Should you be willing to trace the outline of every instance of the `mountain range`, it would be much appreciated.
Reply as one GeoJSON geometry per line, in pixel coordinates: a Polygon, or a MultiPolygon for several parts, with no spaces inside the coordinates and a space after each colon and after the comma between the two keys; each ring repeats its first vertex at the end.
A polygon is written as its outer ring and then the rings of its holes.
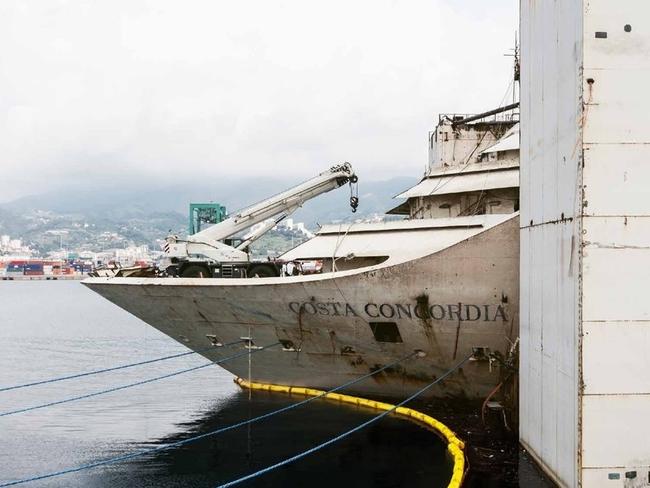
{"type": "MultiPolygon", "coordinates": [[[[129,245],[144,245],[157,246],[155,242],[170,232],[185,234],[189,202],[218,202],[226,207],[230,213],[269,197],[295,185],[296,181],[258,177],[245,179],[227,178],[211,181],[199,181],[193,184],[184,183],[162,185],[152,181],[113,185],[109,183],[79,186],[23,197],[0,205],[0,234],[8,234],[15,238],[20,238],[42,253],[62,246],[92,250],[129,245]]],[[[392,197],[417,182],[415,177],[396,177],[381,181],[359,181],[358,192],[360,203],[357,213],[351,213],[349,205],[350,190],[347,185],[311,200],[291,217],[296,221],[303,221],[308,228],[315,229],[321,224],[337,221],[349,221],[381,214],[400,203],[392,197]]]]}

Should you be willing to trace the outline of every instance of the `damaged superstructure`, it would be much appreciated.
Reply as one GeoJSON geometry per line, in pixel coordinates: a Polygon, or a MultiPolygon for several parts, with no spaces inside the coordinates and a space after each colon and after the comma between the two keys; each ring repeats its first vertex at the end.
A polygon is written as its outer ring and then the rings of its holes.
{"type": "Polygon", "coordinates": [[[429,170],[419,184],[395,197],[406,198],[406,202],[389,211],[390,214],[407,215],[411,218],[436,218],[486,214],[505,214],[519,211],[519,139],[517,103],[482,114],[474,115],[440,114],[438,126],[429,135],[429,170]]]}

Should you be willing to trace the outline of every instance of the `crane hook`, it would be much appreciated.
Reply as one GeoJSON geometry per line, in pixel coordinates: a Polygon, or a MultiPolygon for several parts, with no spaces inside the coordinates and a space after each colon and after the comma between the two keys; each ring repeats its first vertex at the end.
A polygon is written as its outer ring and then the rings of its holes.
{"type": "Polygon", "coordinates": [[[350,199],[350,205],[353,213],[356,213],[358,205],[359,205],[359,198],[356,196],[351,196],[350,199]]]}
{"type": "Polygon", "coordinates": [[[350,180],[350,204],[352,213],[356,213],[358,205],[359,207],[358,187],[357,183],[358,179],[354,174],[354,181],[350,180]]]}

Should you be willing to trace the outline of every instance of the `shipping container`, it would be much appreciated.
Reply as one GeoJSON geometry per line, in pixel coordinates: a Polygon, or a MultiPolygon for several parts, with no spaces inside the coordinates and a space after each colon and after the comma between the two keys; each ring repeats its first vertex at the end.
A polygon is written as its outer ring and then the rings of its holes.
{"type": "Polygon", "coordinates": [[[7,264],[6,271],[7,275],[14,275],[18,274],[22,275],[24,270],[25,262],[23,261],[11,261],[7,264]]]}
{"type": "Polygon", "coordinates": [[[42,261],[31,261],[26,263],[23,268],[23,272],[25,276],[38,276],[44,274],[44,267],[42,261]]]}

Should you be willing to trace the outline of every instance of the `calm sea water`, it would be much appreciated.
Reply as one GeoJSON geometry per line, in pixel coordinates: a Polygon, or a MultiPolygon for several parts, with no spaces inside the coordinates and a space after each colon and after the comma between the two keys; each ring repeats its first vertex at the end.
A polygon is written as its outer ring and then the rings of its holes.
{"type": "MultiPolygon", "coordinates": [[[[0,483],[62,469],[180,440],[255,416],[299,400],[281,394],[253,393],[251,398],[234,384],[232,375],[216,366],[89,399],[0,418],[0,483]]],[[[0,282],[0,387],[185,352],[185,348],[75,282],[0,282]]],[[[122,463],[32,483],[21,486],[148,487],[212,487],[284,459],[324,441],[376,415],[368,410],[317,401],[267,420],[179,448],[122,463]]],[[[363,487],[424,487],[447,486],[451,468],[445,455],[446,447],[434,434],[407,421],[387,417],[376,424],[309,457],[239,486],[248,487],[329,487],[333,485],[363,487]]],[[[7,392],[0,392],[0,412],[80,395],[203,364],[206,360],[194,355],[116,372],[7,392]]]]}

